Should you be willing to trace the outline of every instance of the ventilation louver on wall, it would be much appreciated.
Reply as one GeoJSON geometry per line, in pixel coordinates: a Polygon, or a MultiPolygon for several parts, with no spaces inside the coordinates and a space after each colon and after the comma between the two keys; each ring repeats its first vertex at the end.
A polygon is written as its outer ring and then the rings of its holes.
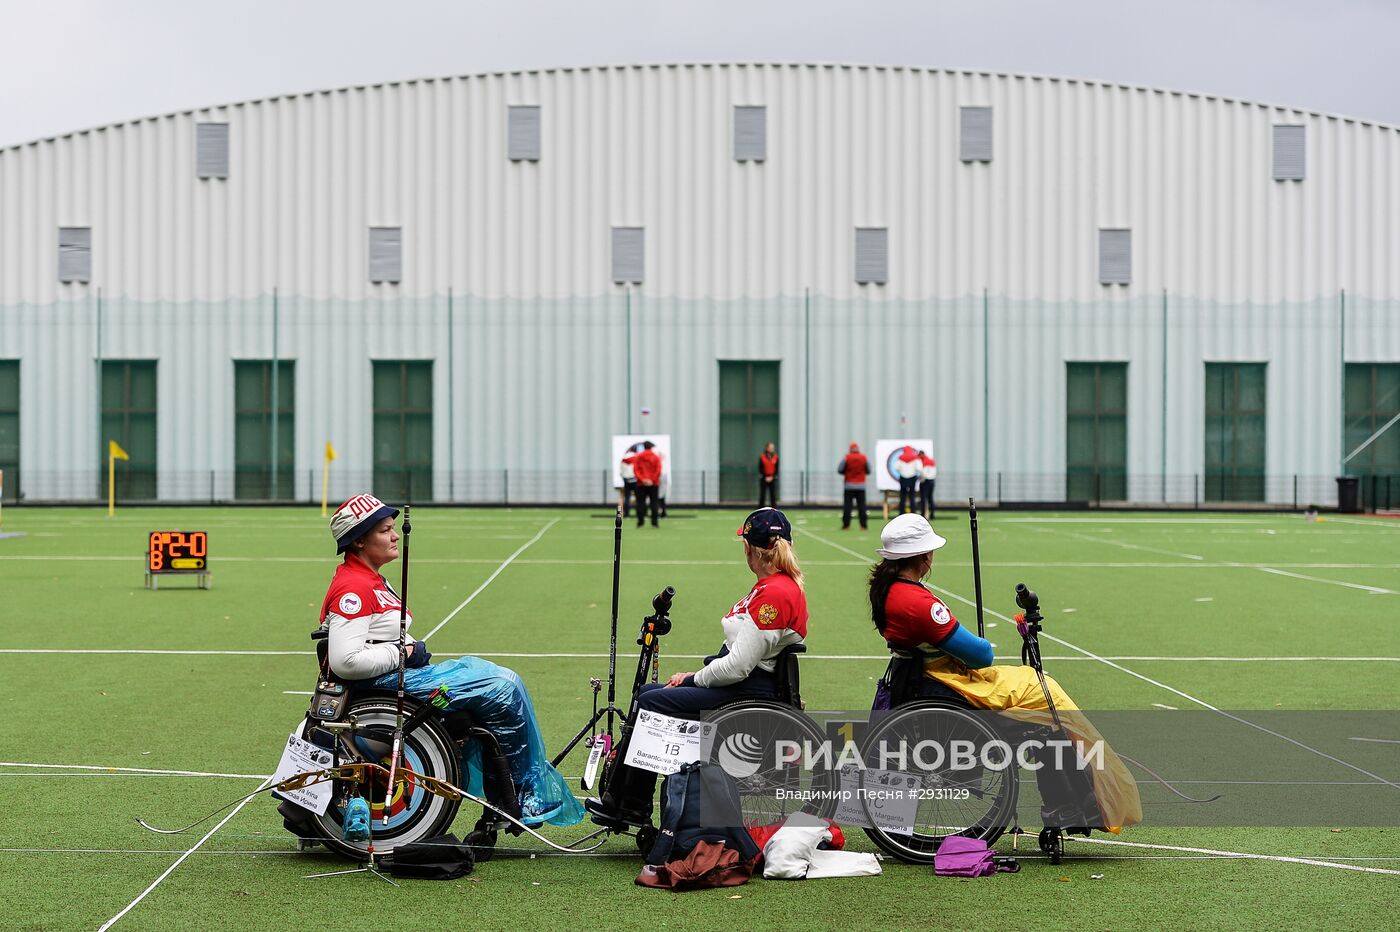
{"type": "Polygon", "coordinates": [[[888,228],[856,228],[855,233],[855,280],[857,284],[885,284],[888,279],[888,228]]]}
{"type": "Polygon", "coordinates": [[[1273,179],[1281,181],[1303,181],[1305,176],[1306,127],[1302,125],[1278,124],[1273,126],[1273,179]]]}
{"type": "Polygon", "coordinates": [[[58,244],[58,276],[61,283],[88,283],[91,277],[91,227],[60,227],[59,231],[58,244]]]}
{"type": "Polygon", "coordinates": [[[766,160],[766,106],[735,106],[733,116],[733,157],[735,161],[755,161],[760,162],[766,160]]]}
{"type": "Polygon", "coordinates": [[[196,123],[196,158],[197,176],[202,179],[211,178],[227,178],[229,161],[229,125],[225,123],[196,123]]]}
{"type": "Polygon", "coordinates": [[[401,281],[401,255],[402,235],[400,227],[371,227],[369,231],[369,278],[371,283],[397,283],[401,281]]]}
{"type": "Polygon", "coordinates": [[[612,227],[612,280],[616,283],[642,283],[644,279],[644,227],[612,227]]]}
{"type": "Polygon", "coordinates": [[[508,111],[507,146],[509,159],[513,161],[538,161],[541,156],[541,114],[539,105],[509,106],[508,111]]]}
{"type": "Polygon", "coordinates": [[[988,106],[968,106],[960,108],[960,159],[965,162],[988,162],[992,160],[993,152],[993,131],[992,108],[988,106]]]}
{"type": "Polygon", "coordinates": [[[1131,229],[1099,229],[1099,279],[1101,284],[1130,284],[1132,267],[1131,258],[1131,229]]]}

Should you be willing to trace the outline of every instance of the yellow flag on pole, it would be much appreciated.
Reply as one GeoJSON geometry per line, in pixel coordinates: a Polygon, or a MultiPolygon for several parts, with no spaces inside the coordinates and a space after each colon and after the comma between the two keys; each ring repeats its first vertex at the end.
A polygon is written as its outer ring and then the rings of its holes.
{"type": "Polygon", "coordinates": [[[327,441],[325,447],[325,457],[323,465],[322,504],[321,513],[323,517],[328,514],[328,481],[329,465],[336,457],[336,453],[331,443],[327,441]]]}
{"type": "Polygon", "coordinates": [[[114,516],[115,508],[115,463],[117,459],[129,460],[129,454],[114,440],[109,440],[109,460],[108,464],[109,498],[108,517],[114,516]]]}

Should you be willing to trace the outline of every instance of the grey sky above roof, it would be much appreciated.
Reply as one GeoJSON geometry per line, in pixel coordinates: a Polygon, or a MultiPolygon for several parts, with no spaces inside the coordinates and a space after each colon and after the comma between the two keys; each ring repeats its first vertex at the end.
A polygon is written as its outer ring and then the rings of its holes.
{"type": "Polygon", "coordinates": [[[146,116],[301,91],[406,79],[561,66],[703,61],[826,62],[911,65],[1075,77],[1221,95],[1400,125],[1400,97],[1394,93],[1393,44],[1400,31],[1400,2],[1386,0],[1176,0],[1169,4],[1136,0],[745,0],[472,0],[334,0],[241,0],[234,4],[204,0],[48,0],[0,0],[5,28],[0,31],[0,146],[146,116]]]}

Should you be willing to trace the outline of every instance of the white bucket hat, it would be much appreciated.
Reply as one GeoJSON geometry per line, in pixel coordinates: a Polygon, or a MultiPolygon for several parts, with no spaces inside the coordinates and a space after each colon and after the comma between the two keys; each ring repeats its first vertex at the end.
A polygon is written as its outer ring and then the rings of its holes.
{"type": "Polygon", "coordinates": [[[932,552],[946,545],[946,540],[935,532],[929,523],[922,515],[910,513],[900,515],[891,520],[881,532],[882,547],[877,549],[877,553],[884,558],[897,560],[932,552]]]}
{"type": "Polygon", "coordinates": [[[337,553],[345,553],[354,542],[369,532],[381,520],[386,517],[396,517],[400,512],[371,495],[366,493],[355,496],[346,502],[332,514],[330,521],[330,530],[337,543],[337,553]]]}

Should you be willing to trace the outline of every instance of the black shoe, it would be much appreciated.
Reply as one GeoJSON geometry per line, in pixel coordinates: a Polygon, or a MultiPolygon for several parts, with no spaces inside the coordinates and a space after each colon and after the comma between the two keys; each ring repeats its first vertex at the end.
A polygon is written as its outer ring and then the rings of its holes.
{"type": "Polygon", "coordinates": [[[621,829],[651,825],[650,814],[613,806],[604,798],[591,797],[584,800],[584,807],[594,823],[606,828],[621,829]]]}

